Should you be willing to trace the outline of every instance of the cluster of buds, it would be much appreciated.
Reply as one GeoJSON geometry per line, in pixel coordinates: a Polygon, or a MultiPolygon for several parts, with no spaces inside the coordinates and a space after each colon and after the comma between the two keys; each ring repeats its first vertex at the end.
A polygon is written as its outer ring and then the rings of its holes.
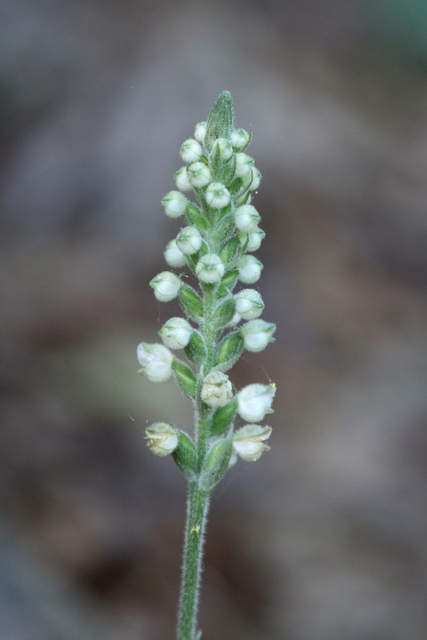
{"type": "Polygon", "coordinates": [[[242,129],[235,129],[232,98],[229,92],[223,92],[215,104],[207,121],[196,124],[194,136],[181,144],[180,157],[185,164],[174,175],[176,189],[169,192],[161,201],[168,218],[183,220],[183,224],[175,238],[168,243],[164,255],[167,264],[174,268],[188,267],[196,282],[194,288],[173,271],[163,271],[150,281],[157,301],[166,302],[177,298],[185,317],[172,317],[158,332],[164,344],[139,344],[137,356],[144,374],[153,382],[163,382],[174,376],[182,391],[192,399],[203,426],[197,425],[195,442],[184,432],[164,423],[156,423],[146,429],[149,450],[162,457],[170,452],[180,468],[189,479],[197,479],[201,486],[209,488],[221,479],[232,460],[238,456],[247,461],[256,461],[269,447],[265,442],[271,434],[271,427],[258,424],[271,410],[276,385],[252,384],[236,392],[226,372],[236,363],[244,349],[258,353],[274,340],[275,325],[259,318],[265,306],[260,294],[255,288],[243,288],[233,294],[236,284],[254,285],[260,277],[263,264],[251,254],[259,248],[265,234],[259,226],[261,216],[251,202],[253,192],[259,188],[261,175],[250,156],[245,153],[252,134],[242,129]],[[236,414],[249,423],[234,432],[236,414]],[[171,350],[183,350],[188,362],[176,358],[171,350]],[[187,195],[190,191],[194,194],[195,203],[187,195]]]}

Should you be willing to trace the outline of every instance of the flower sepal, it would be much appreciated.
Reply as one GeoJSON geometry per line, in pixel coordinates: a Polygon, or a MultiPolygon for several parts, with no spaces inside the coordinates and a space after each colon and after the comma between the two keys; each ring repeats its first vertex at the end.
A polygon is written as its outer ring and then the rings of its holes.
{"type": "Polygon", "coordinates": [[[142,368],[137,372],[144,375],[152,382],[163,382],[169,380],[172,374],[172,365],[174,357],[170,350],[165,346],[157,343],[151,344],[142,342],[138,345],[137,352],[137,358],[142,368]]]}
{"type": "Polygon", "coordinates": [[[158,422],[146,428],[145,433],[145,438],[147,441],[147,447],[155,456],[164,457],[173,453],[178,445],[178,433],[176,429],[167,423],[158,422]]]}
{"type": "Polygon", "coordinates": [[[245,348],[249,351],[254,352],[259,352],[266,348],[269,343],[275,340],[273,336],[277,326],[273,323],[269,323],[259,319],[252,319],[244,325],[243,325],[241,329],[244,339],[245,348]]]}
{"type": "Polygon", "coordinates": [[[241,428],[234,434],[232,447],[234,452],[244,460],[248,462],[253,462],[258,460],[264,451],[270,450],[270,447],[264,442],[270,437],[272,430],[270,426],[263,426],[256,424],[250,424],[241,428]]]}
{"type": "Polygon", "coordinates": [[[201,398],[204,403],[210,407],[221,407],[226,405],[230,401],[233,396],[233,390],[231,382],[228,377],[223,372],[214,370],[207,375],[204,380],[201,392],[201,398]]]}
{"type": "Polygon", "coordinates": [[[262,420],[266,414],[274,413],[271,407],[276,391],[276,387],[274,383],[267,385],[254,383],[245,387],[237,394],[238,406],[238,412],[241,417],[248,422],[257,422],[262,420]]]}

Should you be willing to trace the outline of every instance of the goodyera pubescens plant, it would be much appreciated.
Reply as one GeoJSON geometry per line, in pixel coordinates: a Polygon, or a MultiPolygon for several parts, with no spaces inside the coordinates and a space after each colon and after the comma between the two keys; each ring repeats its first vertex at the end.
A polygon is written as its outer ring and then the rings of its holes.
{"type": "Polygon", "coordinates": [[[173,317],[158,331],[164,345],[140,343],[137,352],[142,372],[151,382],[164,382],[173,375],[180,388],[193,401],[195,421],[195,438],[173,425],[157,422],[146,429],[147,447],[157,456],[171,455],[189,483],[187,519],[177,638],[181,640],[200,640],[202,632],[196,632],[198,600],[206,519],[212,489],[239,457],[248,462],[255,461],[270,447],[266,444],[272,427],[259,424],[270,412],[275,391],[275,384],[252,384],[236,392],[226,372],[236,363],[244,349],[258,353],[272,341],[275,325],[259,319],[265,305],[257,289],[245,288],[234,294],[236,284],[252,285],[258,281],[263,265],[252,254],[260,245],[265,235],[259,227],[260,215],[251,202],[252,194],[260,185],[261,174],[245,151],[252,135],[243,129],[235,129],[233,103],[230,92],[222,92],[216,102],[207,121],[196,124],[194,136],[182,144],[180,155],[185,164],[174,175],[177,189],[169,192],[162,201],[167,217],[182,219],[182,226],[176,237],[168,243],[164,255],[169,266],[180,269],[187,266],[197,281],[197,291],[173,271],[163,271],[149,282],[158,301],[166,302],[177,298],[186,318],[173,317]],[[247,424],[236,430],[233,425],[237,413],[247,424]],[[191,366],[175,356],[171,350],[182,350],[191,366]],[[194,192],[196,204],[187,198],[186,192],[194,192]]]}

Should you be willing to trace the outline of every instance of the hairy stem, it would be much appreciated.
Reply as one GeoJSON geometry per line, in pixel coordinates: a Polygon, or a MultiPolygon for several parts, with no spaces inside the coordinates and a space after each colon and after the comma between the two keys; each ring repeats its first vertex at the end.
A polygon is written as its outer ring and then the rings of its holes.
{"type": "Polygon", "coordinates": [[[182,578],[177,640],[194,640],[196,631],[198,604],[198,597],[201,577],[204,534],[206,523],[206,518],[209,506],[209,492],[200,490],[197,482],[190,484],[187,505],[187,522],[185,538],[185,547],[182,578]]]}
{"type": "MultiPolygon", "coordinates": [[[[210,492],[199,488],[199,479],[189,485],[183,568],[182,576],[177,640],[195,640],[196,636],[199,591],[201,579],[205,525],[209,504],[210,492]]],[[[215,336],[211,328],[212,313],[217,300],[217,287],[205,286],[203,290],[204,320],[200,327],[207,349],[206,361],[198,375],[198,389],[196,401],[198,418],[197,433],[197,439],[198,471],[200,476],[205,459],[211,431],[212,413],[211,408],[203,403],[200,396],[201,384],[204,378],[212,368],[213,353],[215,345],[215,336]]]]}

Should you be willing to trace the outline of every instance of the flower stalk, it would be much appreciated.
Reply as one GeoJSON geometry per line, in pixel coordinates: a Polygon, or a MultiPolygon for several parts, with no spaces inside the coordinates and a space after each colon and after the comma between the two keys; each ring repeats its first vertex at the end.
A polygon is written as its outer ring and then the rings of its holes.
{"type": "Polygon", "coordinates": [[[179,154],[185,163],[174,175],[177,188],[166,195],[162,201],[167,217],[182,219],[181,230],[165,249],[165,260],[170,267],[179,268],[186,266],[193,275],[194,288],[171,271],[160,272],[150,283],[157,300],[165,303],[177,297],[185,318],[170,318],[159,332],[164,345],[140,343],[137,353],[142,373],[152,382],[164,382],[172,376],[193,404],[195,420],[194,438],[172,425],[157,423],[146,429],[147,447],[160,457],[171,455],[189,483],[183,568],[178,620],[177,640],[200,640],[201,632],[197,630],[197,617],[206,521],[212,491],[238,457],[249,462],[256,461],[269,448],[265,441],[270,437],[271,427],[252,423],[262,421],[265,415],[273,412],[271,407],[276,385],[252,384],[236,392],[227,373],[240,357],[244,349],[255,352],[263,350],[274,338],[275,325],[258,319],[265,307],[258,290],[245,288],[233,295],[236,283],[254,284],[261,275],[262,263],[248,253],[257,249],[265,235],[258,225],[261,217],[251,202],[253,192],[258,188],[261,178],[252,158],[244,153],[252,135],[243,129],[235,129],[233,101],[230,92],[224,91],[218,98],[207,121],[196,124],[194,136],[183,143],[179,154]],[[250,423],[235,431],[234,424],[237,415],[250,423]],[[189,364],[176,357],[169,349],[183,352],[189,364]],[[196,202],[192,202],[184,194],[192,191],[196,202]]]}

